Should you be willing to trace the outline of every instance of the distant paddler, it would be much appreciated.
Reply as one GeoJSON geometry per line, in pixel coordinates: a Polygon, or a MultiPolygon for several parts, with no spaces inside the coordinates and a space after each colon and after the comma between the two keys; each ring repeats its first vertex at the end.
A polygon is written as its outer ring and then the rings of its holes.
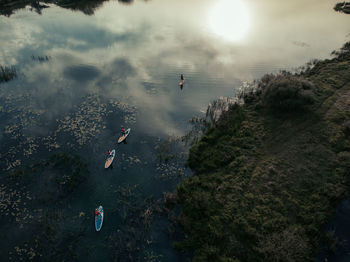
{"type": "Polygon", "coordinates": [[[98,206],[100,207],[96,208],[94,213],[95,215],[95,227],[96,231],[100,231],[103,223],[104,213],[103,207],[102,206],[98,206]]]}
{"type": "Polygon", "coordinates": [[[121,135],[123,136],[119,137],[118,142],[119,143],[123,142],[126,143],[126,138],[129,134],[131,130],[129,127],[126,131],[125,129],[124,126],[121,130],[121,135]]]}
{"type": "Polygon", "coordinates": [[[183,74],[181,74],[180,79],[179,85],[182,90],[184,83],[185,80],[183,74]]]}
{"type": "Polygon", "coordinates": [[[105,167],[106,169],[110,167],[111,166],[115,156],[115,151],[114,149],[111,151],[108,150],[107,153],[107,158],[105,162],[105,167]]]}

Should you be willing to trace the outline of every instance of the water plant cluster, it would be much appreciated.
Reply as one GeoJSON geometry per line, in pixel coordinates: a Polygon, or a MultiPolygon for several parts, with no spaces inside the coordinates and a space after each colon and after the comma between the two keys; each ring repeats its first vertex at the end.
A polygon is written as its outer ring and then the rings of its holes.
{"type": "Polygon", "coordinates": [[[108,238],[108,246],[110,250],[112,261],[142,261],[142,257],[148,257],[153,243],[153,239],[149,233],[153,222],[156,217],[160,217],[164,211],[162,199],[154,199],[152,196],[144,198],[139,186],[140,185],[122,185],[114,189],[115,197],[117,200],[113,203],[112,212],[117,212],[122,218],[121,224],[124,225],[115,231],[112,231],[108,238]]]}
{"type": "Polygon", "coordinates": [[[298,74],[282,73],[275,75],[267,75],[257,82],[256,88],[242,93],[243,104],[235,103],[230,106],[190,149],[188,164],[196,175],[186,179],[178,186],[178,200],[182,208],[182,212],[179,218],[180,223],[189,237],[183,241],[173,245],[180,250],[194,250],[194,261],[313,261],[320,244],[328,239],[322,230],[334,213],[335,207],[340,200],[349,195],[350,189],[350,138],[349,133],[350,107],[350,46],[348,42],[336,55],[333,59],[316,62],[313,66],[298,74]]]}
{"type": "Polygon", "coordinates": [[[8,67],[10,66],[4,66],[0,65],[0,83],[3,82],[7,82],[17,77],[17,71],[15,67],[14,66],[8,67]]]}
{"type": "Polygon", "coordinates": [[[1,217],[1,229],[3,238],[10,239],[9,243],[2,242],[4,252],[0,252],[0,260],[5,261],[17,261],[21,260],[26,261],[45,261],[49,258],[53,261],[71,260],[73,255],[72,252],[67,252],[67,247],[74,246],[81,233],[80,229],[71,231],[65,226],[68,222],[78,220],[74,216],[75,213],[67,210],[67,202],[72,194],[85,179],[88,172],[87,165],[77,156],[73,156],[62,153],[57,153],[50,156],[46,159],[11,171],[1,177],[0,196],[0,207],[3,215],[1,217]]]}
{"type": "Polygon", "coordinates": [[[341,3],[337,3],[334,8],[335,11],[342,12],[348,14],[350,14],[350,2],[339,2],[341,3]]]}

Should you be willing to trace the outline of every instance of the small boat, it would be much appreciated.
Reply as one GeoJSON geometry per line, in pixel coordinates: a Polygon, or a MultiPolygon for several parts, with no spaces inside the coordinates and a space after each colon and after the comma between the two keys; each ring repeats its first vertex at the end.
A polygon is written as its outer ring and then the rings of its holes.
{"type": "Polygon", "coordinates": [[[105,163],[105,167],[106,169],[110,167],[114,159],[115,155],[115,150],[113,149],[110,153],[110,154],[107,159],[105,163]]]}
{"type": "Polygon", "coordinates": [[[125,134],[123,136],[119,137],[118,142],[119,143],[123,142],[129,134],[131,130],[131,128],[128,128],[125,132],[125,134]]]}
{"type": "Polygon", "coordinates": [[[95,216],[95,227],[96,231],[100,231],[102,227],[104,215],[104,211],[102,206],[99,206],[96,210],[100,214],[96,215],[95,216]]]}

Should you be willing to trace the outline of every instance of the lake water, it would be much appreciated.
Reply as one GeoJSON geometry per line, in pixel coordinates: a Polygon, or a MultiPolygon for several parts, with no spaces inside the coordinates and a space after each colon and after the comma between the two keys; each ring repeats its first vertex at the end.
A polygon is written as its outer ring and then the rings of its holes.
{"type": "MultiPolygon", "coordinates": [[[[296,0],[291,1],[221,0],[158,0],[136,1],[101,1],[96,8],[88,1],[81,1],[78,6],[49,4],[38,12],[31,6],[15,10],[16,6],[25,7],[25,1],[14,1],[12,6],[0,6],[1,13],[8,16],[0,16],[0,66],[15,66],[18,78],[6,83],[0,83],[0,169],[2,173],[43,158],[54,152],[78,153],[87,163],[90,171],[86,180],[70,198],[66,207],[55,207],[72,215],[72,224],[79,228],[80,237],[74,240],[78,261],[105,261],[117,257],[112,250],[126,244],[125,252],[118,255],[118,261],[183,261],[188,256],[173,251],[171,244],[177,237],[168,235],[169,225],[166,215],[153,216],[151,228],[146,228],[125,221],[127,205],[136,203],[141,211],[136,216],[147,210],[145,199],[151,196],[154,202],[162,199],[163,192],[172,191],[180,180],[191,173],[183,165],[186,158],[186,147],[175,141],[189,130],[188,119],[194,116],[203,115],[209,102],[222,96],[233,96],[244,82],[256,79],[267,73],[295,69],[313,59],[329,58],[331,52],[350,40],[350,17],[333,11],[336,1],[296,0]],[[93,225],[93,209],[101,203],[105,209],[105,222],[100,233],[96,234],[93,225]],[[117,154],[113,169],[107,171],[103,169],[106,150],[114,148],[117,154]],[[122,126],[133,128],[127,144],[115,145],[122,126]],[[141,240],[128,246],[128,237],[132,231],[145,230],[141,240]],[[167,162],[159,162],[159,154],[177,154],[175,158],[167,162]],[[178,87],[181,73],[186,78],[183,88],[178,87]],[[120,204],[122,197],[129,197],[125,205],[120,204]]],[[[30,243],[20,230],[12,241],[5,241],[19,225],[4,218],[1,228],[2,236],[0,257],[2,261],[12,258],[25,257],[23,249],[29,250],[30,243]]],[[[75,230],[67,227],[60,239],[75,230]]]]}

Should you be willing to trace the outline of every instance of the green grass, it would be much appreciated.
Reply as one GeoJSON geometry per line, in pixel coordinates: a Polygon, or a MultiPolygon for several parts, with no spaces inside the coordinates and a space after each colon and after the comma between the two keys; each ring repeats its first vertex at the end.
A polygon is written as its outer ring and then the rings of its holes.
{"type": "Polygon", "coordinates": [[[325,238],[323,228],[333,215],[337,203],[349,193],[350,179],[350,140],[349,135],[350,105],[350,44],[339,51],[334,59],[316,62],[315,66],[298,75],[284,74],[276,76],[269,75],[260,81],[258,91],[245,96],[245,104],[232,106],[229,111],[223,114],[215,127],[208,130],[199,141],[191,147],[188,164],[195,173],[193,177],[184,180],[177,188],[182,211],[179,219],[184,231],[190,236],[185,241],[173,244],[177,249],[194,249],[194,261],[313,261],[321,242],[325,238]]]}

